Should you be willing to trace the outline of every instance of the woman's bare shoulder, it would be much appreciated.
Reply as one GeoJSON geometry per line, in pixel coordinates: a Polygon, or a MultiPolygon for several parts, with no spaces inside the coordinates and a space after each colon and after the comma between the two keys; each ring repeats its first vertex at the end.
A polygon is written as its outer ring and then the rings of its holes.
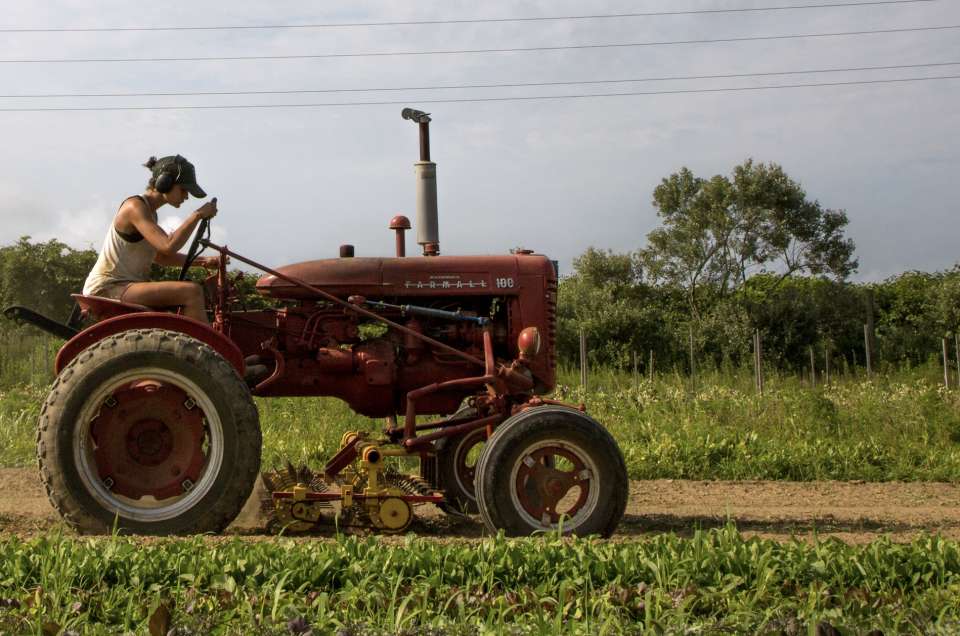
{"type": "Polygon", "coordinates": [[[147,214],[152,216],[150,208],[142,196],[138,196],[134,196],[127,199],[121,204],[120,211],[126,211],[124,210],[134,211],[147,214]]]}
{"type": "Polygon", "coordinates": [[[118,211],[115,226],[121,231],[133,231],[124,227],[119,227],[120,224],[132,226],[144,221],[152,223],[156,223],[156,216],[144,200],[139,196],[135,196],[129,198],[122,203],[118,211]]]}

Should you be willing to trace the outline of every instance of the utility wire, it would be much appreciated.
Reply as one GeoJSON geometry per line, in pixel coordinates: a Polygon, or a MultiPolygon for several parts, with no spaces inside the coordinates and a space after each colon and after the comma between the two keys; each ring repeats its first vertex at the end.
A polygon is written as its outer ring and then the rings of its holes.
{"type": "Polygon", "coordinates": [[[247,105],[192,106],[124,107],[52,108],[0,108],[0,112],[65,112],[94,111],[130,111],[262,109],[383,105],[398,105],[411,103],[424,104],[550,100],[634,96],[732,92],[859,85],[933,81],[953,79],[960,79],[960,75],[935,77],[853,81],[843,82],[753,87],[741,87],[620,93],[541,96],[489,98],[475,98],[395,101],[297,104],[247,105]]]}
{"type": "Polygon", "coordinates": [[[40,29],[0,29],[0,33],[66,33],[113,32],[192,31],[246,30],[293,29],[399,26],[497,23],[576,20],[672,16],[793,10],[921,3],[935,2],[940,0],[880,0],[861,2],[788,6],[663,12],[545,17],[480,19],[394,22],[312,24],[292,25],[269,25],[194,27],[143,27],[121,28],[40,29]]]}
{"type": "Polygon", "coordinates": [[[308,59],[343,58],[440,55],[572,50],[621,48],[714,43],[721,43],[782,40],[880,34],[932,31],[958,29],[960,25],[925,27],[817,34],[811,34],[733,38],[633,43],[542,47],[524,47],[500,49],[485,49],[438,51],[336,54],[298,55],[163,58],[95,59],[31,60],[0,60],[1,64],[27,63],[31,64],[52,63],[101,63],[215,61],[264,60],[308,59]]]}
{"type": "Polygon", "coordinates": [[[155,97],[273,95],[337,93],[450,90],[536,87],[585,85],[693,80],[725,79],[739,78],[870,71],[957,66],[960,62],[919,64],[793,71],[710,75],[599,80],[523,83],[463,85],[457,86],[386,87],[380,88],[332,89],[266,91],[216,91],[173,93],[131,93],[0,95],[0,99],[29,98],[33,99],[52,98],[155,97]]]}

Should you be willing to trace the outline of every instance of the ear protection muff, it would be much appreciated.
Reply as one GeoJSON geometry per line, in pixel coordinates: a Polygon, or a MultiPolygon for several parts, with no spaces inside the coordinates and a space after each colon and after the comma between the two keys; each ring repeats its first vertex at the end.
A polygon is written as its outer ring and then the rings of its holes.
{"type": "Polygon", "coordinates": [[[182,164],[187,160],[178,154],[172,163],[167,164],[161,169],[161,173],[156,177],[154,186],[157,191],[162,194],[169,193],[180,178],[182,174],[182,164]],[[176,166],[177,170],[175,177],[172,172],[172,166],[176,166]]]}

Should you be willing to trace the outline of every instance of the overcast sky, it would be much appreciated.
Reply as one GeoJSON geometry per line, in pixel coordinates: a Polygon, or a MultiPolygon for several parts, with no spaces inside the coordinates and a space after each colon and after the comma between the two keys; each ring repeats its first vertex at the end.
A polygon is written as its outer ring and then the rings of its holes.
{"type": "MultiPolygon", "coordinates": [[[[570,46],[767,37],[960,25],[959,0],[938,0],[908,4],[604,19],[254,30],[52,33],[0,33],[0,109],[391,102],[395,104],[255,109],[0,113],[0,246],[24,236],[98,249],[120,201],[143,190],[150,173],[140,166],[150,156],[182,154],[197,166],[199,184],[220,202],[214,237],[238,252],[270,265],[336,256],[341,243],[355,244],[357,256],[390,256],[394,248],[388,222],[396,214],[414,217],[413,165],[418,159],[417,126],[399,117],[403,105],[432,112],[432,157],[437,164],[442,254],[503,254],[520,245],[547,254],[568,274],[573,259],[591,245],[620,252],[636,250],[659,222],[650,200],[659,180],[687,165],[697,176],[728,175],[747,158],[779,164],[826,208],[846,209],[861,265],[855,280],[877,281],[903,271],[949,269],[959,260],[960,172],[960,79],[805,88],[547,100],[428,103],[433,100],[677,91],[960,75],[960,65],[821,74],[517,88],[422,90],[427,87],[664,78],[960,62],[960,29],[796,39],[542,51],[258,60],[79,63],[10,63],[14,60],[61,60],[357,54],[570,46]],[[409,88],[403,91],[213,96],[12,98],[19,95],[292,91],[409,88]]],[[[294,0],[206,3],[112,0],[4,0],[0,29],[45,29],[293,25],[567,16],[805,5],[809,0],[687,0],[499,1],[294,0]]],[[[191,199],[179,210],[161,208],[161,225],[174,226],[199,204],[191,199]]]]}

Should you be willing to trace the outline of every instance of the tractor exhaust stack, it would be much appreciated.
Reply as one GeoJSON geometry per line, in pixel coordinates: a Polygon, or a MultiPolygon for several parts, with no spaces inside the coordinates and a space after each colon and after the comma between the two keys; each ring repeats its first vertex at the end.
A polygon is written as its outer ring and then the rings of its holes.
{"type": "Polygon", "coordinates": [[[428,113],[408,108],[402,110],[402,118],[418,122],[420,131],[420,161],[415,164],[415,181],[418,243],[424,247],[424,256],[435,256],[439,254],[438,218],[437,205],[436,164],[430,161],[429,123],[431,119],[428,113]]]}

